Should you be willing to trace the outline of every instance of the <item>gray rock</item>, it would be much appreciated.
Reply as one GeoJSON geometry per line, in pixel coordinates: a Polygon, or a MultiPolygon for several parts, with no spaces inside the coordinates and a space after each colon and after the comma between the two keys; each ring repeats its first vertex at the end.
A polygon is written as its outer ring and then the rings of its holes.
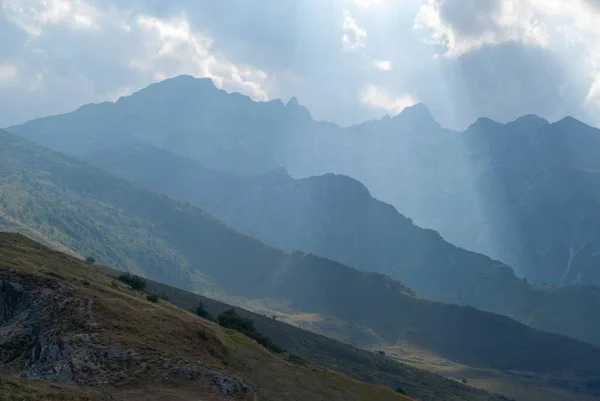
{"type": "Polygon", "coordinates": [[[200,374],[200,372],[195,368],[187,367],[183,369],[176,372],[176,374],[178,377],[187,379],[192,380],[197,378],[200,374]]]}
{"type": "Polygon", "coordinates": [[[116,347],[111,347],[113,348],[108,349],[107,354],[107,358],[109,359],[118,358],[122,358],[123,356],[123,355],[120,349],[116,347]]]}
{"type": "Polygon", "coordinates": [[[205,371],[206,376],[212,376],[212,381],[217,387],[220,393],[231,397],[242,394],[246,395],[250,395],[254,393],[253,387],[249,384],[245,383],[243,378],[237,375],[225,375],[213,369],[205,371]]]}

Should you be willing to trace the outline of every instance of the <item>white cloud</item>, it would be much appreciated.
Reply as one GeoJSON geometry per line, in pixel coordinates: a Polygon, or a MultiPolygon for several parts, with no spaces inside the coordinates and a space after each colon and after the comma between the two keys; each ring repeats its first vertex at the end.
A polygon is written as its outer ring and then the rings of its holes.
{"type": "Polygon", "coordinates": [[[17,78],[19,74],[18,70],[14,65],[6,64],[0,64],[0,83],[4,82],[8,82],[9,83],[17,78]]]}
{"type": "Polygon", "coordinates": [[[380,60],[374,59],[373,62],[376,68],[383,71],[389,71],[392,69],[392,65],[390,61],[386,60],[380,60]]]}
{"type": "Polygon", "coordinates": [[[384,4],[385,0],[353,0],[354,3],[360,7],[365,8],[375,7],[380,6],[384,4]]]}
{"type": "Polygon", "coordinates": [[[46,26],[56,24],[61,24],[71,28],[98,29],[95,20],[98,15],[96,8],[91,4],[76,0],[69,1],[63,0],[47,0],[43,1],[35,0],[3,0],[1,4],[2,10],[9,20],[16,24],[22,29],[31,35],[38,36],[42,34],[46,26]]]}
{"type": "Polygon", "coordinates": [[[391,95],[384,90],[374,85],[368,85],[364,90],[360,92],[360,100],[362,104],[368,107],[385,110],[385,111],[397,114],[407,107],[416,104],[417,102],[415,98],[409,94],[403,94],[399,96],[395,96],[391,95]]]}
{"type": "Polygon", "coordinates": [[[588,84],[588,93],[580,106],[585,107],[600,122],[600,49],[597,45],[600,41],[600,4],[595,0],[517,0],[428,0],[420,9],[414,24],[415,29],[429,32],[429,42],[442,47],[444,56],[448,58],[456,58],[478,49],[485,45],[495,45],[507,42],[516,42],[543,47],[556,54],[561,58],[565,67],[580,80],[588,84]]]}
{"type": "Polygon", "coordinates": [[[495,44],[511,41],[520,41],[527,44],[548,45],[548,27],[540,18],[540,5],[544,3],[540,0],[428,0],[426,4],[422,4],[415,21],[415,28],[431,30],[431,43],[443,46],[447,57],[456,57],[480,48],[484,45],[495,44]]]}
{"type": "Polygon", "coordinates": [[[212,50],[214,40],[210,37],[193,31],[187,19],[182,17],[166,20],[144,15],[137,17],[136,21],[143,34],[143,44],[145,51],[142,59],[134,59],[130,60],[130,66],[141,71],[152,71],[156,80],[182,74],[190,74],[195,76],[211,78],[217,86],[232,91],[238,91],[246,94],[257,100],[265,101],[269,98],[264,85],[268,78],[267,74],[260,70],[247,66],[236,65],[215,55],[212,50]]]}
{"type": "Polygon", "coordinates": [[[344,10],[341,23],[344,34],[342,36],[342,44],[343,48],[347,51],[356,51],[366,46],[365,42],[367,38],[368,34],[366,30],[358,26],[356,20],[348,10],[344,10]]]}

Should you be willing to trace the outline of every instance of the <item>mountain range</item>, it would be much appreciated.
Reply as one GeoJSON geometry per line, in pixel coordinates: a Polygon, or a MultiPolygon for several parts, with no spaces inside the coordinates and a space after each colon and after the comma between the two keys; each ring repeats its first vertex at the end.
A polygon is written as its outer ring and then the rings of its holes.
{"type": "MultiPolygon", "coordinates": [[[[116,174],[206,209],[236,229],[289,251],[305,251],[367,271],[380,272],[401,281],[425,298],[470,306],[514,318],[533,327],[600,345],[600,325],[593,323],[595,306],[600,302],[600,290],[591,286],[560,288],[541,284],[533,285],[515,275],[510,266],[449,244],[435,231],[421,229],[389,205],[376,200],[362,183],[345,176],[331,174],[294,180],[282,167],[254,176],[248,174],[292,161],[297,168],[327,163],[332,170],[345,161],[365,160],[365,150],[358,145],[359,138],[372,138],[381,180],[386,181],[400,170],[382,171],[393,163],[402,163],[403,178],[414,180],[397,186],[415,188],[403,192],[434,213],[440,212],[434,191],[444,200],[477,192],[478,202],[462,202],[463,211],[455,210],[447,214],[453,219],[472,211],[457,227],[466,232],[477,215],[477,205],[483,205],[498,222],[479,237],[504,232],[494,243],[503,246],[516,264],[516,255],[538,254],[546,267],[554,265],[568,247],[567,270],[594,277],[596,202],[587,195],[597,186],[592,172],[586,172],[595,159],[591,153],[584,159],[577,159],[577,168],[565,169],[575,150],[566,152],[568,145],[593,140],[596,130],[569,118],[553,125],[535,116],[526,116],[508,125],[479,119],[463,134],[441,129],[423,104],[409,108],[398,116],[356,126],[343,133],[333,124],[312,121],[307,110],[293,99],[286,105],[278,101],[257,103],[245,97],[216,90],[210,81],[183,76],[153,85],[119,102],[85,106],[73,113],[33,121],[10,130],[50,147],[76,156],[116,174]],[[262,151],[274,156],[261,158],[264,167],[253,169],[235,163],[250,164],[262,151]],[[334,145],[347,156],[342,157],[334,151],[321,163],[318,155],[334,145]],[[473,165],[480,176],[460,194],[456,190],[472,178],[473,165]],[[197,158],[224,169],[245,171],[245,175],[205,167],[197,158]],[[565,134],[571,126],[577,128],[578,140],[566,141],[565,134]],[[282,150],[295,140],[298,150],[280,158],[282,150]],[[230,126],[229,114],[249,123],[242,127],[230,126]],[[248,161],[223,153],[226,148],[243,153],[248,161]],[[401,148],[404,156],[397,160],[388,152],[401,148]],[[583,238],[576,249],[564,242],[583,238]],[[321,149],[307,149],[321,142],[327,142],[321,149]],[[307,133],[307,139],[301,142],[302,131],[316,129],[307,133]],[[212,162],[198,152],[214,155],[212,162]],[[405,151],[419,142],[418,151],[405,151]],[[441,182],[448,188],[432,190],[441,182]],[[535,179],[522,180],[543,170],[535,179]],[[464,154],[465,146],[467,141],[471,150],[464,154]],[[463,164],[449,169],[445,164],[463,164]],[[407,173],[416,167],[419,172],[407,173]]],[[[372,165],[354,166],[357,175],[374,172],[372,165]]],[[[526,265],[532,269],[539,264],[532,261],[526,265]]]]}
{"type": "Polygon", "coordinates": [[[391,206],[372,197],[365,186],[350,177],[330,174],[302,179],[293,179],[281,168],[259,176],[245,177],[209,169],[195,161],[138,141],[105,147],[85,155],[86,160],[116,174],[204,208],[236,229],[291,252],[302,250],[363,270],[383,273],[402,282],[425,298],[446,302],[473,306],[478,309],[505,315],[542,330],[563,334],[600,345],[600,326],[593,323],[596,305],[600,305],[600,289],[593,286],[556,287],[531,284],[515,276],[511,268],[486,256],[461,249],[448,243],[436,232],[418,227],[391,206]]]}
{"type": "Polygon", "coordinates": [[[383,344],[408,343],[431,351],[450,360],[479,368],[528,372],[548,378],[560,378],[560,387],[589,393],[588,382],[599,375],[600,349],[568,337],[539,331],[505,317],[467,307],[431,301],[420,298],[402,284],[378,273],[363,272],[324,258],[301,252],[288,253],[236,232],[202,209],[155,192],[64,155],[43,148],[4,131],[0,135],[0,209],[9,229],[23,227],[47,241],[62,244],[84,255],[93,255],[99,262],[138,272],[150,278],[191,290],[252,301],[269,300],[283,303],[287,312],[315,314],[342,322],[341,331],[346,327],[362,327],[370,336],[356,336],[353,341],[362,346],[376,346],[383,344]]]}
{"type": "Polygon", "coordinates": [[[73,113],[35,120],[8,130],[57,150],[77,155],[85,155],[112,141],[118,142],[139,139],[146,143],[198,161],[209,168],[245,175],[263,174],[283,166],[294,178],[330,173],[343,174],[361,180],[376,198],[390,203],[421,226],[436,230],[451,243],[487,255],[512,267],[518,275],[535,282],[554,284],[600,284],[597,256],[599,252],[597,173],[600,169],[596,149],[600,148],[600,131],[570,118],[551,124],[541,118],[529,115],[504,125],[482,117],[462,133],[441,128],[423,104],[408,108],[398,115],[344,128],[331,123],[314,121],[309,112],[294,99],[285,104],[281,101],[255,102],[245,96],[216,89],[210,80],[181,76],[155,84],[115,102],[83,106],[73,113]]]}
{"type": "Polygon", "coordinates": [[[91,256],[98,262],[194,292],[254,309],[280,313],[286,321],[367,349],[423,349],[443,359],[475,369],[515,374],[516,380],[539,380],[547,387],[594,396],[600,356],[600,334],[600,326],[594,319],[600,300],[598,257],[598,148],[600,131],[568,117],[553,124],[530,114],[505,125],[481,117],[463,133],[442,129],[423,104],[405,109],[401,114],[346,128],[312,119],[310,112],[295,100],[262,102],[217,90],[210,80],[182,76],[154,84],[116,102],[86,105],[71,113],[35,120],[0,132],[0,230],[16,231],[76,257],[91,256]]]}

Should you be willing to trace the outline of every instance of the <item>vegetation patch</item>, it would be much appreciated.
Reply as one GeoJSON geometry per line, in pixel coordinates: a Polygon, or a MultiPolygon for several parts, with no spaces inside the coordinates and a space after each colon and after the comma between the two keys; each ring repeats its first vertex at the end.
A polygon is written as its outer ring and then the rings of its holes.
{"type": "Polygon", "coordinates": [[[264,347],[275,353],[282,353],[286,351],[280,346],[272,341],[271,338],[257,331],[252,320],[236,314],[238,313],[232,308],[226,310],[218,316],[218,322],[221,326],[235,330],[251,338],[264,347]]]}
{"type": "Polygon", "coordinates": [[[127,274],[119,275],[118,280],[128,285],[133,289],[138,291],[142,291],[146,289],[147,283],[146,279],[143,278],[129,273],[125,273],[127,274]]]}
{"type": "Polygon", "coordinates": [[[304,356],[293,353],[290,353],[287,358],[290,362],[298,364],[307,366],[311,364],[310,360],[304,356]]]}
{"type": "Polygon", "coordinates": [[[151,302],[156,303],[158,302],[160,298],[159,297],[157,294],[148,294],[146,297],[147,300],[151,302]]]}

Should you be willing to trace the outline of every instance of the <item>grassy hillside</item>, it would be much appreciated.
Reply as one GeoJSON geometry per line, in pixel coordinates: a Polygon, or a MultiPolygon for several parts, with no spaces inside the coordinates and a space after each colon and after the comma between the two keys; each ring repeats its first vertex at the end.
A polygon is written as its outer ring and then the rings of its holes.
{"type": "Polygon", "coordinates": [[[213,292],[253,300],[275,300],[297,312],[316,313],[367,328],[389,345],[404,340],[457,362],[480,367],[515,370],[582,378],[600,375],[600,350],[585,343],[532,329],[507,318],[469,308],[429,301],[416,297],[400,283],[380,274],[362,272],[329,260],[298,252],[290,254],[268,246],[253,238],[237,233],[201,209],[148,190],[75,160],[47,150],[10,134],[2,133],[0,137],[0,167],[1,209],[4,214],[85,255],[93,255],[101,263],[142,272],[150,278],[193,291],[213,292]]]}
{"type": "MultiPolygon", "coordinates": [[[[551,375],[481,368],[458,364],[434,354],[430,351],[412,346],[405,342],[392,345],[373,346],[369,352],[293,326],[282,321],[284,319],[292,324],[298,324],[303,315],[291,315],[292,319],[286,319],[286,314],[278,313],[276,317],[263,313],[255,313],[239,308],[238,313],[253,320],[261,332],[265,333],[288,350],[306,357],[314,363],[343,373],[358,380],[395,387],[399,386],[412,395],[423,400],[446,400],[475,397],[484,399],[488,396],[484,393],[477,394],[475,389],[463,386],[460,381],[468,379],[469,386],[474,386],[518,400],[545,401],[580,401],[597,399],[589,387],[596,379],[577,379],[573,380],[551,375]],[[436,376],[424,376],[424,371],[408,368],[404,363],[454,379],[451,383],[436,376]],[[427,381],[427,388],[421,388],[413,383],[427,381]],[[378,354],[384,348],[385,355],[378,354]],[[396,360],[404,362],[399,365],[396,360]]],[[[153,292],[168,295],[170,302],[185,309],[193,309],[201,302],[209,312],[215,316],[230,306],[224,303],[153,281],[148,281],[148,289],[153,292]]],[[[331,330],[327,333],[341,338],[344,330],[353,328],[344,326],[335,331],[331,330]]],[[[123,274],[113,269],[102,267],[103,271],[113,276],[123,274]]]]}
{"type": "MultiPolygon", "coordinates": [[[[406,400],[410,399],[386,387],[365,384],[328,370],[296,365],[272,354],[241,334],[221,327],[163,301],[153,303],[146,300],[144,294],[136,292],[80,261],[61,253],[52,251],[20,235],[0,234],[0,277],[3,313],[0,322],[0,362],[4,373],[17,373],[24,377],[61,382],[68,382],[107,393],[118,399],[184,400],[201,398],[209,400],[242,399],[265,400],[406,400]],[[225,379],[236,384],[233,390],[222,384],[225,379]]],[[[5,390],[0,399],[60,399],[55,396],[64,387],[1,379],[0,388],[5,390]]],[[[76,391],[62,400],[99,399],[93,392],[76,391]]]]}

